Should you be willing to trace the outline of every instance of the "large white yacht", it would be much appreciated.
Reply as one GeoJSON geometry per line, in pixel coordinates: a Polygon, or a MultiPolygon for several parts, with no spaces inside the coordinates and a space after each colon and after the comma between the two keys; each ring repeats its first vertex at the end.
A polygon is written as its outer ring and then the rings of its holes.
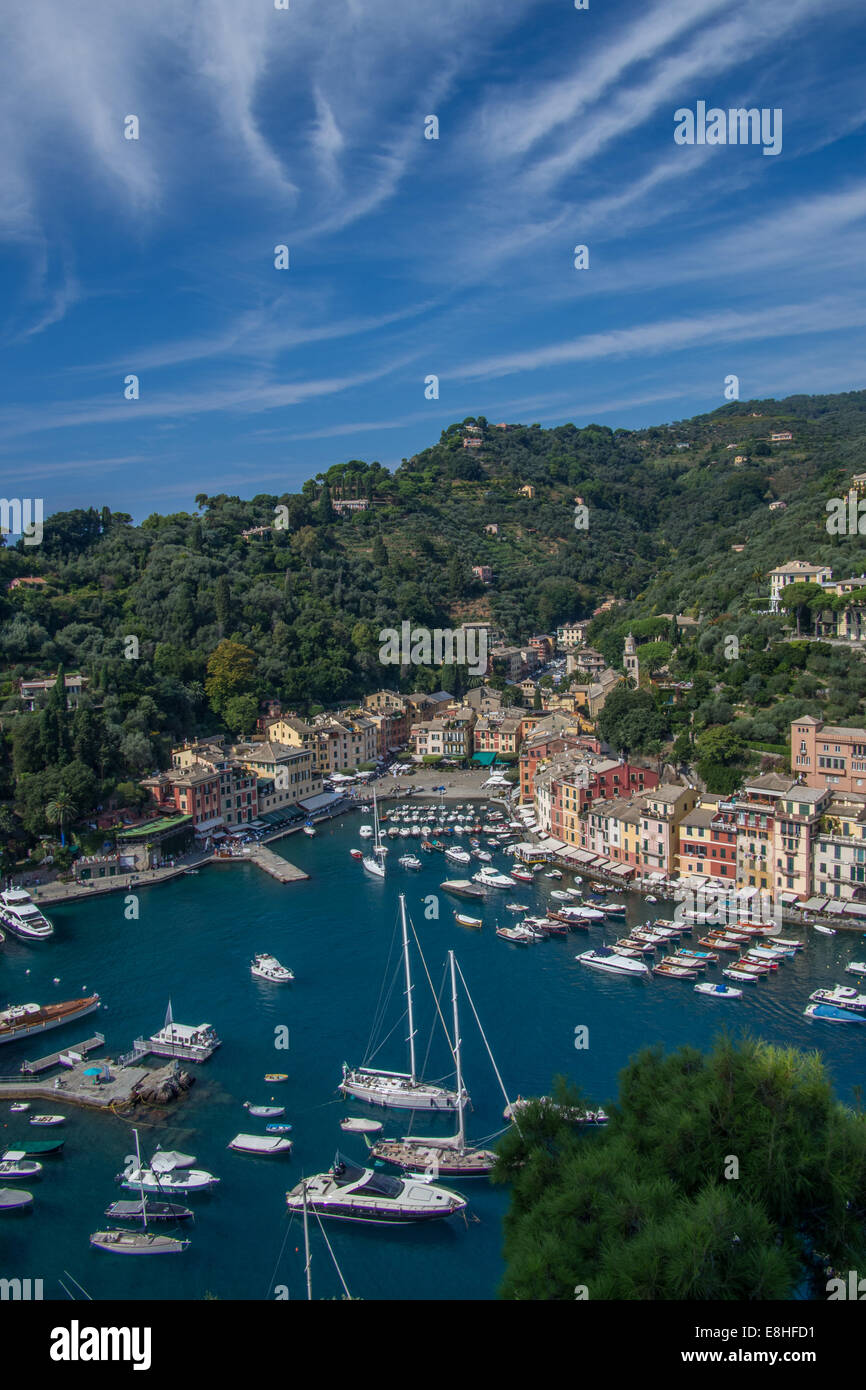
{"type": "Polygon", "coordinates": [[[425,1222],[450,1216],[465,1209],[467,1202],[457,1193],[423,1180],[392,1176],[351,1163],[338,1154],[331,1171],[304,1180],[286,1194],[287,1207],[292,1211],[302,1212],[304,1207],[320,1216],[378,1224],[401,1224],[425,1222]]]}
{"type": "Polygon", "coordinates": [[[11,888],[0,894],[0,922],[14,935],[22,939],[30,941],[44,940],[53,935],[54,927],[37,907],[28,892],[21,888],[11,888]]]}

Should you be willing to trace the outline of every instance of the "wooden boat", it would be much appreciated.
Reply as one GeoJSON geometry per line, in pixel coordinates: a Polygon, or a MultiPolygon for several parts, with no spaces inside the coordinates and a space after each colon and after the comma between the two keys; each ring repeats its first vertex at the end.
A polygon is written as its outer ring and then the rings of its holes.
{"type": "Polygon", "coordinates": [[[497,936],[513,944],[527,945],[537,939],[535,934],[519,926],[517,927],[497,927],[495,930],[497,936]]]}
{"type": "Polygon", "coordinates": [[[98,1009],[100,1005],[99,994],[45,1006],[36,1004],[12,1005],[0,1012],[0,1044],[31,1036],[77,1020],[98,1009]]]}
{"type": "Polygon", "coordinates": [[[480,929],[483,926],[482,919],[475,918],[455,911],[453,914],[456,922],[461,926],[480,929]]]}
{"type": "Polygon", "coordinates": [[[654,943],[650,942],[643,942],[629,937],[620,939],[615,942],[615,947],[618,952],[628,955],[633,955],[637,957],[643,954],[654,955],[655,949],[654,943]]]}
{"type": "Polygon", "coordinates": [[[699,946],[717,951],[718,950],[735,953],[739,953],[742,943],[733,942],[723,939],[707,937],[705,938],[699,938],[699,946]]]}
{"type": "Polygon", "coordinates": [[[668,960],[663,960],[654,965],[652,969],[652,974],[662,977],[696,979],[698,974],[697,969],[682,965],[676,964],[668,960]]]}
{"type": "Polygon", "coordinates": [[[751,984],[756,984],[759,978],[759,974],[736,965],[732,965],[723,969],[722,974],[726,977],[733,980],[751,984]]]}

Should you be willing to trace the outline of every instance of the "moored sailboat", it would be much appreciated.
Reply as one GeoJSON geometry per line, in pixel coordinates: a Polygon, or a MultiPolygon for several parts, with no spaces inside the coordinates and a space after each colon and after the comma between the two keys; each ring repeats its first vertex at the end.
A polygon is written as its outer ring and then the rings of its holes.
{"type": "Polygon", "coordinates": [[[413,987],[410,962],[405,897],[402,893],[400,899],[402,941],[408,1023],[408,1044],[410,1069],[408,1073],[387,1071],[366,1067],[351,1068],[344,1061],[342,1079],[339,1089],[342,1094],[372,1104],[395,1108],[433,1110],[452,1110],[469,1101],[465,1091],[458,1092],[420,1079],[417,1074],[413,1006],[413,987]]]}
{"type": "MultiPolygon", "coordinates": [[[[488,1175],[496,1162],[496,1154],[489,1150],[467,1146],[466,1142],[464,1109],[460,1106],[457,1113],[457,1128],[455,1136],[439,1138],[406,1137],[398,1140],[382,1139],[370,1146],[371,1155],[405,1171],[421,1169],[438,1177],[463,1178],[488,1175]]],[[[455,957],[453,950],[449,950],[454,1030],[452,1051],[455,1060],[457,1089],[462,1094],[463,1086],[461,1043],[455,957]]]]}
{"type": "Polygon", "coordinates": [[[190,1241],[148,1231],[147,1225],[147,1206],[143,1185],[138,1131],[134,1129],[138,1167],[142,1231],[132,1231],[116,1228],[96,1232],[90,1236],[90,1244],[95,1247],[113,1253],[144,1254],[179,1253],[188,1248],[190,1241]]]}
{"type": "Polygon", "coordinates": [[[371,853],[362,857],[362,865],[367,872],[378,878],[385,879],[385,851],[382,843],[380,825],[375,790],[374,788],[373,797],[373,808],[374,826],[373,847],[371,853]]]}

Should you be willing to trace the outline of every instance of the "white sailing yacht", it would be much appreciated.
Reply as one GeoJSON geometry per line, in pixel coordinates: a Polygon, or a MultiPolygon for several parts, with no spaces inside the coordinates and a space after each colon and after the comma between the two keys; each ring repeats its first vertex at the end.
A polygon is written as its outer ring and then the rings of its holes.
{"type": "Polygon", "coordinates": [[[339,1088],[342,1094],[372,1104],[395,1108],[449,1111],[458,1109],[470,1099],[462,1086],[456,1092],[418,1078],[416,1067],[414,1018],[413,1011],[413,987],[410,962],[405,897],[402,893],[400,897],[402,940],[409,1036],[408,1040],[410,1069],[408,1073],[385,1071],[368,1067],[350,1068],[344,1061],[342,1082],[339,1088]]]}
{"type": "Polygon", "coordinates": [[[98,1231],[90,1236],[90,1245],[114,1253],[144,1254],[177,1253],[184,1251],[191,1243],[187,1240],[168,1236],[149,1231],[147,1227],[147,1208],[142,1177],[138,1130],[133,1130],[135,1136],[141,1203],[142,1231],[135,1231],[116,1228],[103,1231],[98,1231]]]}
{"type": "MultiPolygon", "coordinates": [[[[484,1176],[490,1173],[496,1161],[496,1154],[489,1150],[467,1147],[466,1142],[464,1110],[461,1106],[458,1110],[457,1129],[455,1136],[428,1138],[410,1136],[396,1140],[382,1139],[369,1146],[372,1156],[402,1169],[416,1171],[420,1169],[436,1178],[484,1176]]],[[[458,1093],[463,1091],[461,1042],[455,960],[454,951],[449,949],[454,1031],[453,1045],[458,1093]]]]}
{"type": "Polygon", "coordinates": [[[382,844],[375,789],[373,788],[373,799],[374,836],[372,853],[362,858],[362,863],[365,870],[375,876],[384,879],[385,875],[385,853],[382,844]]]}

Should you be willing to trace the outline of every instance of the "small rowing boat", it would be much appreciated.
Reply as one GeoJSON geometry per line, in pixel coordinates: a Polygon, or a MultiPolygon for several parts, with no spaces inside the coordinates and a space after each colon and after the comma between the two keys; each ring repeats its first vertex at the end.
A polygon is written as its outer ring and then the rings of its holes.
{"type": "Polygon", "coordinates": [[[456,922],[461,926],[478,929],[482,928],[482,919],[472,917],[455,911],[453,914],[456,922]]]}

